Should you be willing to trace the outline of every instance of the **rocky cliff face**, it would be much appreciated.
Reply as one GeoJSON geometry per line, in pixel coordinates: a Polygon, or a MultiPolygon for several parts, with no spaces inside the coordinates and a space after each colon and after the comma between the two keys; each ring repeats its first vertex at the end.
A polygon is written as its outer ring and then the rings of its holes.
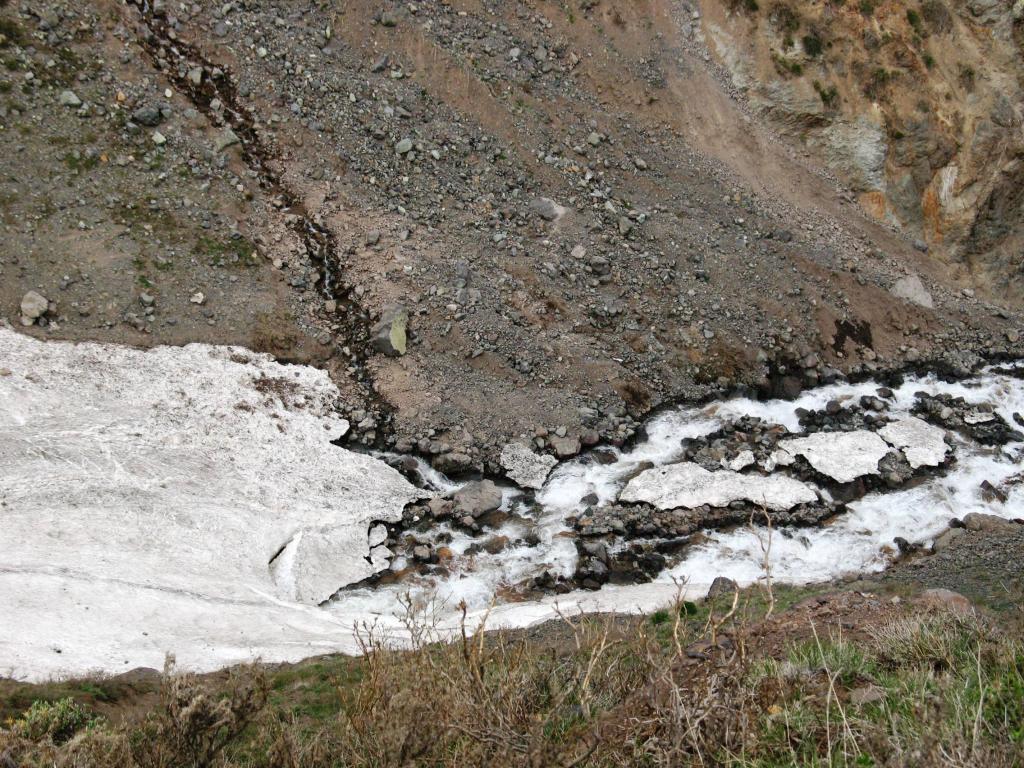
{"type": "Polygon", "coordinates": [[[862,208],[875,218],[890,223],[951,264],[954,271],[1004,299],[1015,300],[1024,295],[1022,207],[1024,203],[1024,131],[1021,120],[1024,24],[1024,0],[855,1],[767,0],[707,0],[703,5],[703,30],[709,50],[726,67],[735,85],[745,91],[749,104],[801,144],[855,192],[862,208]]]}

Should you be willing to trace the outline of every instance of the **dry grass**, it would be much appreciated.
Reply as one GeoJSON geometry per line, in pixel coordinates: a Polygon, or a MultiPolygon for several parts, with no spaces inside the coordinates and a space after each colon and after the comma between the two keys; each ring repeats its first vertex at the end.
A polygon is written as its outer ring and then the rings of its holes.
{"type": "MultiPolygon", "coordinates": [[[[566,617],[557,638],[528,639],[523,633],[473,633],[469,626],[455,642],[440,642],[423,614],[408,618],[415,640],[412,650],[396,650],[370,630],[364,635],[365,657],[280,669],[252,667],[204,680],[165,669],[158,705],[143,720],[112,727],[69,703],[39,704],[0,732],[0,765],[123,768],[410,766],[977,766],[1020,766],[1024,739],[1024,647],[979,618],[906,609],[898,619],[881,622],[859,640],[815,628],[781,652],[765,655],[753,630],[757,625],[736,595],[726,595],[713,605],[682,604],[625,627],[611,619],[566,617]]],[[[785,594],[755,600],[761,615],[778,601],[780,614],[771,626],[785,627],[785,594]]]]}

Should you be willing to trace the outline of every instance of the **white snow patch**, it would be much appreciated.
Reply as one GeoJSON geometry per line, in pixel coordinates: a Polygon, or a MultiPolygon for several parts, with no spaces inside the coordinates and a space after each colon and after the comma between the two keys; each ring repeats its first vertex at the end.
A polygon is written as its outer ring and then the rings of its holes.
{"type": "MultiPolygon", "coordinates": [[[[360,557],[372,573],[389,557],[378,520],[390,519],[418,492],[380,462],[327,444],[348,427],[330,407],[338,395],[324,374],[307,368],[280,365],[243,350],[198,346],[142,352],[103,345],[42,344],[0,329],[0,669],[0,675],[33,678],[161,666],[165,652],[175,652],[182,668],[204,670],[257,658],[281,662],[329,652],[359,652],[355,629],[374,625],[379,636],[401,643],[409,639],[400,617],[405,594],[435,619],[439,634],[458,632],[462,599],[470,607],[470,625],[489,615],[488,626],[524,627],[571,610],[651,611],[678,596],[698,597],[719,574],[746,584],[761,578],[769,534],[772,576],[780,582],[799,583],[883,568],[893,554],[893,537],[924,543],[942,531],[950,518],[974,511],[1015,518],[1024,515],[1024,487],[1011,485],[1005,505],[986,503],[978,486],[984,479],[998,485],[1019,471],[1024,444],[989,449],[954,435],[958,460],[945,475],[899,491],[873,494],[848,505],[848,512],[819,527],[712,531],[653,583],[493,605],[500,591],[540,574],[571,576],[578,557],[567,519],[585,509],[593,492],[599,504],[613,502],[645,461],[659,468],[681,461],[680,440],[708,434],[744,414],[801,431],[796,408],[816,409],[875,393],[875,383],[835,384],[804,392],[796,401],[735,399],[663,413],[646,424],[647,439],[600,462],[589,453],[555,467],[533,505],[506,488],[503,506],[533,523],[512,519],[495,532],[514,542],[498,554],[464,555],[477,540],[460,529],[448,528],[455,558],[446,572],[388,586],[349,588],[319,607],[294,600],[301,592],[314,602],[338,577],[303,582],[303,540],[351,523],[360,557]],[[538,537],[529,544],[522,538],[528,526],[538,537]]],[[[1024,410],[1024,381],[988,370],[958,384],[911,376],[894,393],[889,412],[895,419],[910,417],[916,392],[945,393],[990,406],[1008,422],[1024,410]]],[[[448,495],[461,486],[422,463],[418,470],[430,487],[448,495]]]]}
{"type": "Polygon", "coordinates": [[[862,476],[879,474],[878,463],[891,449],[876,433],[868,431],[847,432],[817,432],[804,437],[789,439],[780,442],[772,457],[777,465],[789,465],[799,456],[803,456],[815,470],[842,483],[848,483],[862,476]]]}
{"type": "Polygon", "coordinates": [[[943,462],[950,448],[945,441],[945,430],[930,424],[916,417],[906,417],[884,425],[877,433],[890,444],[902,450],[910,466],[915,469],[924,466],[937,466],[943,462]]]}
{"type": "Polygon", "coordinates": [[[108,671],[142,665],[160,668],[165,652],[174,652],[186,667],[211,668],[257,654],[276,659],[298,658],[337,634],[337,624],[328,614],[306,608],[387,565],[381,556],[372,557],[368,532],[372,521],[397,521],[406,504],[424,495],[384,462],[330,445],[349,428],[334,408],[340,395],[325,373],[306,367],[281,365],[244,349],[201,345],[143,351],[120,346],[39,341],[0,327],[0,359],[11,374],[0,377],[0,605],[4,605],[3,625],[18,632],[0,632],[0,673],[37,678],[99,667],[108,671]]]}
{"type": "Polygon", "coordinates": [[[646,470],[629,482],[619,497],[621,501],[650,503],[661,509],[696,508],[705,505],[723,507],[734,501],[746,500],[774,511],[788,510],[799,504],[814,502],[817,498],[815,491],[800,481],[784,476],[770,476],[748,475],[726,470],[711,472],[692,462],[684,462],[646,470]]]}

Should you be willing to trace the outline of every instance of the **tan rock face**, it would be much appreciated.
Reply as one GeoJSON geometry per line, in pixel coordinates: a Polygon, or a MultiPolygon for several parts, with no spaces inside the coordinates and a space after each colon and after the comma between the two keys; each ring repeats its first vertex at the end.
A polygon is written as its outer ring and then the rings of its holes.
{"type": "Polygon", "coordinates": [[[981,9],[945,0],[929,0],[916,9],[891,0],[877,4],[869,14],[854,2],[839,6],[796,0],[745,13],[724,12],[719,0],[706,0],[706,38],[712,51],[746,90],[750,103],[796,141],[811,149],[819,160],[852,189],[867,214],[897,226],[953,262],[969,262],[973,279],[998,293],[1016,295],[1023,290],[1011,277],[1020,266],[1024,229],[1021,212],[1024,183],[1020,36],[1015,30],[1012,3],[988,3],[981,9]]]}

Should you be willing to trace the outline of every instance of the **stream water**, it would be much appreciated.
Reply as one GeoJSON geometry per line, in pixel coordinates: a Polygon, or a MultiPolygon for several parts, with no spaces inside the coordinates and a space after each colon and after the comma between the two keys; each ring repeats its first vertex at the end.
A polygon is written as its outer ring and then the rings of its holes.
{"type": "MultiPolygon", "coordinates": [[[[591,454],[558,466],[534,496],[506,487],[502,509],[514,514],[490,535],[506,537],[512,544],[493,554],[473,549],[479,537],[444,522],[433,529],[434,537],[445,542],[453,556],[440,573],[412,576],[397,583],[342,592],[324,608],[338,616],[386,616],[394,613],[404,595],[442,615],[453,612],[461,601],[477,612],[497,603],[503,607],[493,611],[503,623],[518,624],[517,616],[535,617],[539,603],[627,610],[650,608],[683,585],[688,596],[702,595],[717,575],[748,585],[764,577],[767,564],[775,581],[798,584],[882,570],[897,556],[896,537],[925,546],[953,520],[975,511],[1010,518],[1024,518],[1024,443],[1013,439],[1003,445],[982,445],[967,434],[948,431],[952,462],[896,489],[879,488],[846,505],[845,511],[820,525],[769,529],[761,523],[708,531],[669,562],[650,584],[604,587],[600,593],[577,592],[538,600],[523,600],[515,588],[547,572],[568,580],[577,568],[578,552],[571,520],[591,508],[616,502],[628,480],[644,467],[665,467],[682,460],[682,440],[703,437],[745,416],[783,426],[796,437],[802,433],[799,411],[823,411],[831,400],[848,407],[879,392],[877,383],[829,385],[805,392],[794,401],[739,398],[664,412],[647,424],[645,440],[600,462],[591,454]],[[984,480],[1005,495],[1004,502],[983,491],[984,480]]],[[[989,419],[986,409],[1015,429],[1024,410],[1024,367],[992,367],[967,380],[949,383],[932,376],[908,378],[887,397],[882,421],[910,417],[919,393],[950,396],[983,408],[977,419],[989,419]]],[[[461,486],[420,462],[418,469],[426,488],[449,495],[461,486]]],[[[833,498],[826,484],[810,483],[824,500],[833,498]]],[[[610,551],[627,546],[620,537],[611,537],[610,551]]],[[[398,571],[412,563],[400,556],[393,565],[398,571]]],[[[753,466],[747,472],[761,476],[762,470],[753,466]]]]}
{"type": "Polygon", "coordinates": [[[974,512],[1023,518],[1024,366],[992,367],[958,383],[914,377],[888,392],[871,383],[831,385],[807,392],[793,402],[734,399],[664,412],[648,421],[643,440],[621,451],[603,446],[555,467],[535,493],[504,483],[478,518],[452,513],[461,485],[409,455],[378,458],[337,445],[348,426],[336,408],[340,394],[325,372],[236,348],[196,344],[143,351],[119,345],[40,341],[0,326],[0,606],[0,676],[33,679],[161,666],[169,651],[185,669],[209,670],[248,660],[291,661],[322,653],[362,651],[356,629],[374,624],[379,635],[401,642],[410,638],[402,619],[412,605],[443,631],[457,630],[464,604],[472,627],[524,626],[575,611],[652,611],[680,596],[699,597],[719,575],[750,584],[769,570],[777,581],[799,583],[882,569],[897,555],[896,537],[925,545],[955,518],[974,512]],[[770,531],[747,513],[762,501],[774,510],[770,531]]]}

